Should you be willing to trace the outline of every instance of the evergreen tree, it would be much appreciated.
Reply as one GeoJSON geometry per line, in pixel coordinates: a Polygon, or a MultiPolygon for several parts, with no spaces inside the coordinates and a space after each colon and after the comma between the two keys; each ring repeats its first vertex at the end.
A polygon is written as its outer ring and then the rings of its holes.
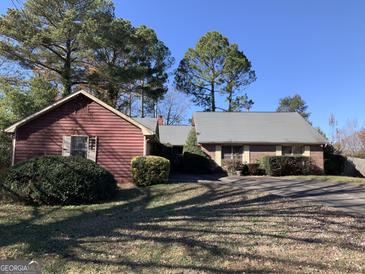
{"type": "Polygon", "coordinates": [[[46,78],[40,77],[36,77],[30,80],[17,80],[11,79],[11,81],[4,77],[0,79],[0,166],[7,166],[10,164],[11,154],[11,140],[9,135],[4,133],[3,130],[11,124],[24,118],[40,110],[54,102],[58,93],[56,88],[46,78]]]}
{"type": "Polygon", "coordinates": [[[308,107],[306,103],[302,98],[301,96],[297,94],[298,95],[283,97],[285,98],[280,99],[279,105],[277,109],[277,112],[296,112],[303,116],[307,121],[311,113],[307,112],[308,107]]]}
{"type": "Polygon", "coordinates": [[[112,3],[107,0],[29,0],[24,3],[24,8],[20,10],[16,9],[8,9],[7,14],[0,17],[0,54],[8,59],[16,62],[27,69],[35,70],[39,72],[45,71],[54,76],[63,88],[63,95],[70,94],[74,85],[84,83],[85,61],[88,54],[87,47],[83,42],[84,31],[93,27],[97,28],[100,23],[106,18],[112,18],[114,11],[112,3]]]}
{"type": "Polygon", "coordinates": [[[228,106],[227,110],[231,112],[235,96],[239,95],[239,90],[253,82],[256,78],[255,73],[252,69],[251,64],[243,52],[239,50],[237,44],[230,44],[227,38],[217,32],[209,32],[202,36],[194,48],[189,48],[180,63],[175,73],[175,83],[176,89],[192,96],[193,102],[197,105],[202,107],[207,111],[216,111],[216,109],[224,109],[216,106],[216,98],[217,94],[224,94],[227,96],[228,106]]]}
{"type": "Polygon", "coordinates": [[[185,144],[183,149],[183,153],[187,152],[188,153],[195,154],[197,155],[206,157],[206,156],[202,150],[198,145],[197,142],[197,138],[195,128],[193,127],[189,133],[185,144]]]}

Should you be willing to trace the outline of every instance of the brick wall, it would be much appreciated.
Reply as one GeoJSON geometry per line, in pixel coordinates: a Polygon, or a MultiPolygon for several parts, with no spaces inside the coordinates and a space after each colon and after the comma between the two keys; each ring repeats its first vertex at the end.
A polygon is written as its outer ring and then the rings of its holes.
{"type": "Polygon", "coordinates": [[[261,160],[264,156],[276,156],[276,146],[274,145],[250,145],[250,163],[256,163],[256,162],[261,160]]]}
{"type": "MultiPolygon", "coordinates": [[[[265,156],[276,156],[276,145],[250,145],[250,151],[249,155],[250,163],[255,163],[260,160],[265,156]]],[[[310,156],[315,164],[322,173],[324,169],[323,148],[319,145],[311,145],[310,148],[310,156]]],[[[201,147],[204,152],[213,160],[215,159],[215,144],[202,144],[201,147]]]]}
{"type": "Polygon", "coordinates": [[[214,160],[215,158],[215,145],[213,144],[203,144],[202,143],[201,148],[203,151],[205,153],[212,159],[214,160]]]}
{"type": "Polygon", "coordinates": [[[311,146],[310,147],[310,156],[313,162],[320,170],[322,173],[324,170],[324,165],[323,148],[319,145],[311,146]]]}

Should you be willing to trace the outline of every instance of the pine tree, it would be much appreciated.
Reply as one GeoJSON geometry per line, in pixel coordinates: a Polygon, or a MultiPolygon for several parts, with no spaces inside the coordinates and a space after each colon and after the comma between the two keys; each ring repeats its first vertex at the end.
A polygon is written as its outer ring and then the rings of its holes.
{"type": "Polygon", "coordinates": [[[197,138],[195,128],[193,127],[189,133],[185,144],[183,149],[183,153],[187,152],[188,153],[195,154],[197,155],[206,157],[206,156],[202,150],[198,145],[197,142],[197,138]]]}

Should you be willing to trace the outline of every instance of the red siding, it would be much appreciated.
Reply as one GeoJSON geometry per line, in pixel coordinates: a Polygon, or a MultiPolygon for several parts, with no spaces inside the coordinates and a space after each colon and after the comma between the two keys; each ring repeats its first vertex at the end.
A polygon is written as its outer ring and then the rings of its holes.
{"type": "Polygon", "coordinates": [[[62,155],[62,138],[66,135],[85,135],[98,137],[97,163],[104,167],[112,173],[118,182],[125,182],[130,181],[130,163],[132,158],[136,156],[143,155],[144,139],[141,129],[111,112],[85,96],[80,95],[70,101],[17,129],[16,138],[15,163],[35,156],[44,155],[62,155]]]}

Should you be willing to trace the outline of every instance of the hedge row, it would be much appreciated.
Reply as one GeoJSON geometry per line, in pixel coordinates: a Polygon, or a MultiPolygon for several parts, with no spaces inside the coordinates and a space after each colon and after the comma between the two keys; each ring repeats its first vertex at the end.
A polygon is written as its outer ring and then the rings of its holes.
{"type": "Polygon", "coordinates": [[[266,174],[270,176],[277,176],[298,175],[305,175],[309,174],[314,173],[314,168],[311,161],[309,157],[299,156],[264,156],[261,163],[264,169],[266,174]]]}

